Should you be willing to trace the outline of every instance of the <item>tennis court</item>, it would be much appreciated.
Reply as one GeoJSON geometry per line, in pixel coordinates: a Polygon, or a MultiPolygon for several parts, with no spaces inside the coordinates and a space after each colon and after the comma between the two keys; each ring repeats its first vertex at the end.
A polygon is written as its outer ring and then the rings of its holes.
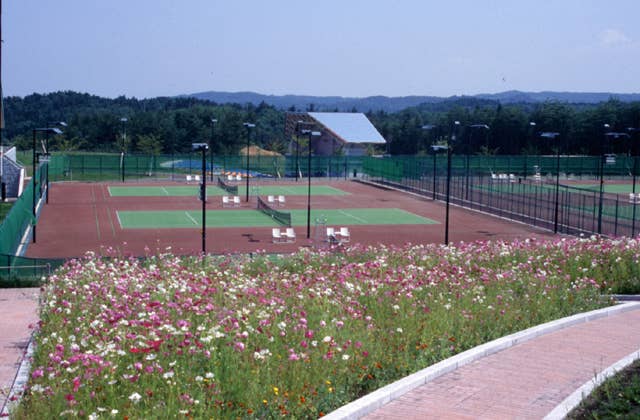
{"type": "MultiPolygon", "coordinates": [[[[111,197],[163,197],[198,196],[199,186],[195,185],[181,185],[159,186],[153,185],[131,186],[109,186],[108,190],[111,197]]],[[[308,195],[308,185],[250,185],[249,192],[250,195],[308,195]]],[[[337,188],[326,185],[311,185],[311,195],[323,196],[336,195],[347,195],[348,193],[337,188]]],[[[207,185],[207,194],[211,196],[215,196],[230,195],[227,191],[215,185],[207,185]]],[[[246,195],[246,186],[238,185],[238,195],[246,195]]]]}
{"type": "MultiPolygon", "coordinates": [[[[434,224],[439,222],[396,208],[350,208],[348,209],[326,209],[312,210],[311,215],[312,224],[318,218],[331,225],[404,225],[411,224],[415,225],[434,224]]],[[[202,226],[202,211],[185,211],[177,210],[175,211],[117,211],[117,217],[121,227],[125,229],[151,229],[192,228],[202,226]]],[[[278,223],[268,215],[258,210],[212,210],[206,212],[206,221],[207,227],[278,227],[278,223]]],[[[307,211],[300,209],[290,210],[293,226],[304,226],[307,222],[307,211]]]]}

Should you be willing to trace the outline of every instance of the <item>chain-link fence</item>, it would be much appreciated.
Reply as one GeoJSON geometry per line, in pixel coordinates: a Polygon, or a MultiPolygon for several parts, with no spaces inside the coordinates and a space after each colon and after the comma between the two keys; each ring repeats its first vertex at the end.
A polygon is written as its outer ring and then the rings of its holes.
{"type": "MultiPolygon", "coordinates": [[[[614,193],[600,188],[600,180],[608,185],[612,183],[619,185],[629,184],[629,189],[637,174],[635,157],[602,158],[602,163],[598,157],[552,156],[452,156],[449,198],[450,203],[567,234],[601,234],[611,236],[635,236],[640,230],[640,199],[626,192],[614,193]]],[[[390,185],[438,200],[446,200],[447,158],[446,153],[440,155],[375,158],[364,158],[363,165],[366,179],[390,185]]]]}
{"type": "MultiPolygon", "coordinates": [[[[183,179],[188,174],[199,174],[203,171],[201,154],[162,155],[79,153],[56,153],[51,157],[49,175],[51,181],[111,181],[118,180],[125,181],[162,180],[169,179],[178,180],[183,179]]],[[[229,173],[245,174],[248,168],[250,175],[256,177],[268,177],[276,180],[304,177],[310,172],[312,177],[347,178],[362,172],[362,157],[344,156],[305,156],[280,156],[250,155],[248,161],[246,156],[222,156],[207,156],[205,171],[209,177],[229,173]]]]}

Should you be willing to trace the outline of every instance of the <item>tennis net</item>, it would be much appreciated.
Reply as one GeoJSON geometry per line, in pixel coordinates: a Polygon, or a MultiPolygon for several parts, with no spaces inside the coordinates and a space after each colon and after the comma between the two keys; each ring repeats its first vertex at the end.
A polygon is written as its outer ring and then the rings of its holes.
{"type": "Polygon", "coordinates": [[[226,183],[219,177],[218,178],[218,186],[226,191],[231,194],[236,195],[238,194],[238,186],[234,185],[230,185],[226,183]]]}
{"type": "Polygon", "coordinates": [[[271,207],[264,201],[258,196],[257,199],[257,209],[269,216],[282,225],[289,227],[291,227],[291,214],[288,212],[276,210],[271,207]]]}

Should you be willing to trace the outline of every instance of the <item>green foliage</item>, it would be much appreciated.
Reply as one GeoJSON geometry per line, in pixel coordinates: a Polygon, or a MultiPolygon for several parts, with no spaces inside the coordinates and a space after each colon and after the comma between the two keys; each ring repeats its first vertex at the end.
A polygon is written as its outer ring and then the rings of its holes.
{"type": "MultiPolygon", "coordinates": [[[[127,134],[127,152],[142,150],[137,144],[141,136],[154,136],[162,153],[186,153],[194,141],[209,141],[214,154],[236,154],[246,143],[246,131],[241,123],[249,121],[257,125],[250,142],[281,153],[286,151],[289,139],[284,137],[284,111],[263,103],[258,105],[218,104],[194,98],[157,98],[140,100],[122,97],[110,99],[67,91],[43,95],[35,94],[23,98],[9,97],[5,99],[6,135],[20,150],[31,149],[31,129],[41,127],[48,121],[66,120],[69,124],[62,136],[53,136],[50,140],[51,150],[120,151],[124,129],[127,134]],[[124,127],[119,120],[126,116],[128,120],[124,127]],[[211,122],[212,117],[218,121],[214,126],[211,122]]],[[[539,139],[538,133],[544,131],[560,132],[561,149],[572,153],[599,154],[602,148],[604,122],[619,131],[640,126],[640,102],[625,103],[614,99],[596,105],[574,104],[551,101],[543,103],[526,103],[503,105],[493,100],[465,97],[458,97],[436,103],[429,103],[392,113],[381,111],[366,114],[389,144],[390,154],[429,154],[430,145],[450,138],[453,121],[461,121],[455,153],[468,153],[477,153],[483,146],[502,154],[521,154],[523,150],[539,150],[541,154],[552,153],[558,145],[539,139]],[[487,124],[492,128],[484,133],[468,127],[473,124],[487,124]],[[427,131],[420,128],[427,123],[436,127],[427,131]],[[528,121],[536,121],[536,127],[529,126],[528,121]]],[[[632,142],[620,142],[605,145],[607,152],[640,154],[640,147],[635,134],[632,142]]],[[[383,153],[382,149],[371,153],[383,153]]]]}

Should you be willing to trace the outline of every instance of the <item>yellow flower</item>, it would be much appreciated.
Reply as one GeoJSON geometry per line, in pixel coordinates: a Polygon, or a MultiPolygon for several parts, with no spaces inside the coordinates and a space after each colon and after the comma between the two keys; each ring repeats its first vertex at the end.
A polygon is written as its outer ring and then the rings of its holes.
{"type": "Polygon", "coordinates": [[[273,387],[273,391],[276,396],[278,395],[279,391],[278,387],[273,387]]]}

